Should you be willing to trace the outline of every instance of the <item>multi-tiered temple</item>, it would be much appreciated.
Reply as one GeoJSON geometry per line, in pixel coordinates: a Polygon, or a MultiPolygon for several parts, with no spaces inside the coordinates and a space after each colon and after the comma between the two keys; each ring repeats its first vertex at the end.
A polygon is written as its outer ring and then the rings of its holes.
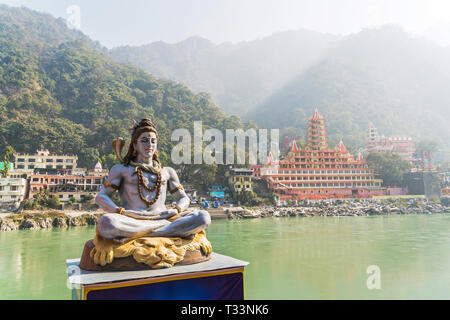
{"type": "Polygon", "coordinates": [[[306,146],[299,149],[294,141],[285,159],[274,162],[269,159],[268,164],[262,167],[260,173],[262,178],[267,180],[271,189],[279,200],[325,199],[340,198],[364,198],[386,194],[381,187],[382,181],[374,179],[374,171],[363,159],[361,153],[356,157],[350,154],[341,140],[337,147],[329,148],[324,116],[323,118],[316,109],[312,118],[308,120],[308,140],[306,146]]]}

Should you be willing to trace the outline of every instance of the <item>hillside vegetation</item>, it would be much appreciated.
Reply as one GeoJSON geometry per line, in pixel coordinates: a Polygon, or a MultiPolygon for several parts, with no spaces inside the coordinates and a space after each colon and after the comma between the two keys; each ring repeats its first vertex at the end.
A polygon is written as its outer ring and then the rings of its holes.
{"type": "Polygon", "coordinates": [[[171,147],[170,136],[174,128],[188,128],[192,133],[193,121],[202,119],[204,127],[213,127],[218,129],[243,127],[239,118],[225,115],[212,101],[207,93],[195,94],[182,84],[171,81],[158,80],[148,72],[116,62],[106,55],[103,48],[78,31],[69,30],[62,20],[24,8],[10,8],[1,4],[0,9],[0,151],[10,144],[16,151],[33,153],[39,148],[45,148],[54,153],[78,154],[80,166],[92,167],[100,156],[112,153],[111,140],[119,136],[129,138],[132,120],[151,117],[159,131],[161,158],[168,163],[171,147]]]}

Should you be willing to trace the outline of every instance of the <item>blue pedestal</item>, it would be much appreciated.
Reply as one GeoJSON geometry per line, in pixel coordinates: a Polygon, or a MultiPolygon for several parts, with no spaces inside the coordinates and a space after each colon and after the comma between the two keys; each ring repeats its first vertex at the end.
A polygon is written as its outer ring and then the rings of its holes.
{"type": "Polygon", "coordinates": [[[202,263],[155,270],[100,272],[85,271],[78,268],[79,259],[71,259],[66,261],[69,277],[68,283],[72,288],[72,299],[93,300],[97,299],[108,300],[123,299],[145,300],[244,300],[244,267],[249,263],[213,252],[210,260],[202,263]]]}

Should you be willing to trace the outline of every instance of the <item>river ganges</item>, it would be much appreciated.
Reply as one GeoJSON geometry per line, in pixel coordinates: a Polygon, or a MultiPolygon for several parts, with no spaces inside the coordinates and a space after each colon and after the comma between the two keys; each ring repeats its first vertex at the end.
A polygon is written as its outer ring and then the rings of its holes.
{"type": "MultiPolygon", "coordinates": [[[[207,235],[213,246],[214,251],[250,262],[245,272],[245,289],[246,299],[450,299],[450,214],[416,215],[402,215],[339,217],[289,217],[262,219],[214,220],[207,230],[207,235]],[[376,270],[377,282],[372,281],[376,270]]],[[[71,294],[66,285],[67,278],[65,260],[79,257],[85,242],[94,235],[95,226],[0,232],[0,299],[71,299],[71,294]]]]}

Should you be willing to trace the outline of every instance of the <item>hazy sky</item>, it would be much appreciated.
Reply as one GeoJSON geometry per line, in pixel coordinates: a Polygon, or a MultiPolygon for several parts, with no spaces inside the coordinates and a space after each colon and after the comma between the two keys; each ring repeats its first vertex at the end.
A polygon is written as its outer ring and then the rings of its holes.
{"type": "Polygon", "coordinates": [[[215,42],[252,40],[264,37],[278,31],[294,30],[302,28],[336,34],[347,34],[359,31],[363,28],[389,23],[396,24],[413,33],[426,36],[445,45],[450,45],[450,0],[444,0],[127,0],[0,0],[0,2],[13,6],[25,6],[35,10],[47,12],[55,16],[64,18],[75,17],[69,7],[79,8],[79,24],[81,31],[109,48],[121,45],[139,45],[161,40],[171,43],[177,42],[192,36],[200,36],[215,42]]]}

